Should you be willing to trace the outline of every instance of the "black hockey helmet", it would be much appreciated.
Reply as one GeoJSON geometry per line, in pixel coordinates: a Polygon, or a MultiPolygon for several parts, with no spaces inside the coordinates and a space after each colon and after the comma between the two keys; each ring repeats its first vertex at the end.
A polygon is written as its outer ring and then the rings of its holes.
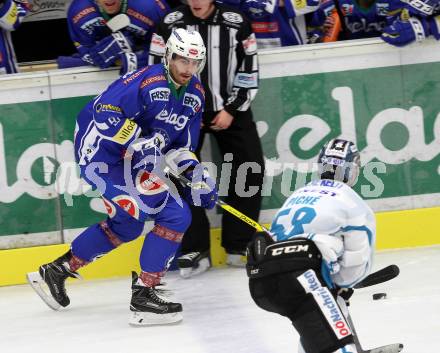
{"type": "Polygon", "coordinates": [[[355,144],[350,141],[342,139],[333,139],[324,145],[320,152],[318,159],[318,172],[321,179],[330,179],[343,182],[352,187],[356,183],[360,170],[360,154],[355,144]]]}

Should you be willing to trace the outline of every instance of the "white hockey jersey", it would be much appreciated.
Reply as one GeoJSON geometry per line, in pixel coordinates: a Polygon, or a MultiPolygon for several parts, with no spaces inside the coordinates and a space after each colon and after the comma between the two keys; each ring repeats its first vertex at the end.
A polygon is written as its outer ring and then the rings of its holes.
{"type": "Polygon", "coordinates": [[[322,271],[327,283],[331,288],[333,283],[341,287],[352,287],[370,273],[375,242],[376,225],[374,213],[366,203],[352,188],[341,182],[323,179],[312,182],[294,192],[285,202],[274,218],[271,228],[275,241],[282,241],[297,237],[303,237],[313,240],[321,251],[327,267],[327,271],[322,271]]]}

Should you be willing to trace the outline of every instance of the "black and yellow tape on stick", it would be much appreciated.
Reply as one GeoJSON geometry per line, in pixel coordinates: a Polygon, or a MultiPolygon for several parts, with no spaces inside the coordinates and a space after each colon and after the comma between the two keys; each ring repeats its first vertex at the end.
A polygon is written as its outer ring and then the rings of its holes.
{"type": "MultiPolygon", "coordinates": [[[[265,227],[249,217],[245,215],[241,212],[235,208],[221,200],[217,200],[215,204],[223,209],[249,225],[258,231],[265,231],[269,233],[269,230],[265,227]]],[[[171,176],[179,181],[182,185],[187,186],[191,188],[192,184],[191,181],[184,176],[183,175],[174,173],[169,167],[164,168],[164,173],[171,176]]]]}

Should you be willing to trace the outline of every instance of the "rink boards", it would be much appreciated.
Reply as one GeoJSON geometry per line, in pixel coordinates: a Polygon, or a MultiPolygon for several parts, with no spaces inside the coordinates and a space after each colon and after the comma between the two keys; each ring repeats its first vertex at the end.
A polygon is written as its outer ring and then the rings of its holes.
{"type": "MultiPolygon", "coordinates": [[[[437,103],[440,92],[440,55],[437,42],[429,41],[397,50],[375,39],[263,51],[259,55],[261,67],[260,91],[253,105],[254,114],[266,159],[266,178],[260,223],[269,223],[275,211],[295,188],[302,185],[313,177],[313,164],[324,140],[339,136],[355,140],[359,147],[363,164],[367,164],[355,189],[363,196],[378,215],[378,249],[420,246],[440,243],[436,222],[440,212],[440,189],[438,181],[440,168],[440,111],[437,103]]],[[[98,71],[92,68],[79,68],[0,77],[0,250],[0,266],[18,269],[0,275],[0,285],[22,283],[24,273],[62,253],[72,239],[85,227],[103,219],[105,211],[101,201],[79,179],[74,165],[72,136],[77,113],[91,97],[102,91],[117,75],[117,70],[98,71]]],[[[85,277],[124,275],[132,268],[136,268],[139,246],[138,241],[123,247],[84,271],[85,277]]],[[[219,240],[220,214],[215,211],[209,214],[213,232],[213,263],[221,266],[224,256],[219,240]]],[[[222,160],[216,157],[218,169],[222,164],[222,160]]],[[[217,155],[208,148],[205,152],[217,155]]]]}
{"type": "MultiPolygon", "coordinates": [[[[426,208],[414,210],[377,213],[377,250],[425,246],[439,244],[438,227],[435,220],[440,219],[440,208],[426,208]]],[[[0,266],[3,270],[0,279],[0,286],[25,283],[25,274],[36,270],[40,265],[51,261],[68,250],[69,244],[52,245],[5,250],[0,250],[0,266]]],[[[79,271],[83,277],[87,279],[112,277],[117,276],[128,276],[132,270],[140,271],[138,260],[144,236],[121,246],[109,254],[79,271]]],[[[225,253],[220,244],[220,229],[216,228],[211,230],[211,251],[213,266],[223,266],[225,262],[225,253]]]]}

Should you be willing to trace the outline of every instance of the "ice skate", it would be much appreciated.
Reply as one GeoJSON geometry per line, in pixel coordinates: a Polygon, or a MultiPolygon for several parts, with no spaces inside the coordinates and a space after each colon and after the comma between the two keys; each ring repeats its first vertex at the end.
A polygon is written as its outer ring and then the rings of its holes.
{"type": "Polygon", "coordinates": [[[179,303],[168,302],[164,297],[166,291],[163,289],[159,289],[156,287],[148,287],[138,281],[138,275],[134,272],[132,272],[132,296],[130,306],[131,313],[128,324],[137,326],[160,325],[175,323],[182,320],[182,305],[179,303]]]}
{"type": "Polygon", "coordinates": [[[204,252],[192,252],[181,256],[177,259],[179,270],[180,275],[184,278],[189,278],[196,275],[200,274],[208,270],[211,266],[209,256],[209,252],[208,251],[204,252]]]}
{"type": "Polygon", "coordinates": [[[246,257],[244,252],[238,251],[228,251],[227,253],[226,264],[233,267],[245,267],[246,263],[246,257]]]}
{"type": "Polygon", "coordinates": [[[66,293],[65,286],[65,280],[69,277],[81,279],[81,277],[78,273],[70,270],[68,264],[69,256],[71,256],[70,252],[69,252],[53,262],[40,266],[38,272],[32,272],[27,274],[27,279],[29,283],[36,292],[47,305],[54,310],[58,310],[62,307],[66,307],[70,304],[70,300],[66,293]]]}

